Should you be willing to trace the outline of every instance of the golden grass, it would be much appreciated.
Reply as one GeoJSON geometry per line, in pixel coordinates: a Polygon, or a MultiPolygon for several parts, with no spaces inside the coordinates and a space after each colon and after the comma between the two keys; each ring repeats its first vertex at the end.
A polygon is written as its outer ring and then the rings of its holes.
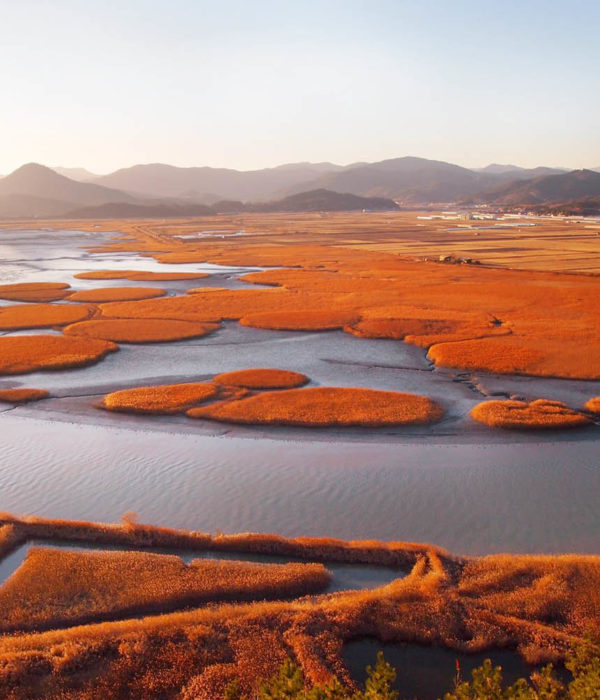
{"type": "Polygon", "coordinates": [[[188,273],[166,272],[151,272],[131,270],[101,270],[79,273],[73,276],[78,279],[101,280],[126,279],[132,281],[167,281],[190,280],[201,279],[210,276],[209,273],[188,273]]]}
{"type": "Polygon", "coordinates": [[[166,414],[180,412],[196,404],[214,397],[218,392],[218,387],[208,383],[183,383],[179,384],[141,387],[116,391],[108,394],[102,400],[102,407],[108,410],[117,412],[166,414]]]}
{"type": "Polygon", "coordinates": [[[0,561],[8,554],[23,542],[22,533],[18,526],[12,523],[0,524],[0,561]]]}
{"type": "Polygon", "coordinates": [[[0,389],[0,402],[17,403],[25,403],[40,400],[49,397],[49,391],[31,388],[16,388],[14,389],[0,389]]]}
{"type": "Polygon", "coordinates": [[[212,536],[198,531],[178,530],[138,523],[134,517],[124,516],[121,524],[74,521],[33,516],[17,517],[7,513],[0,513],[0,526],[7,525],[18,528],[24,539],[61,540],[86,543],[124,545],[138,547],[156,547],[203,551],[247,552],[320,561],[334,561],[350,563],[377,564],[395,567],[412,567],[426,553],[434,551],[439,556],[445,559],[450,557],[447,551],[429,544],[419,544],[403,542],[384,542],[376,540],[343,540],[326,537],[305,537],[287,538],[276,534],[250,533],[227,534],[219,533],[212,536]]]}
{"type": "MultiPolygon", "coordinates": [[[[116,620],[38,633],[0,636],[0,694],[7,696],[150,698],[155,697],[222,698],[227,682],[237,676],[246,692],[254,691],[259,676],[269,676],[288,653],[301,664],[309,683],[337,674],[344,682],[351,682],[340,656],[345,641],[366,635],[388,641],[440,646],[459,651],[482,651],[497,648],[516,648],[529,662],[557,661],[588,632],[600,632],[600,557],[579,555],[553,556],[496,555],[478,558],[456,558],[428,545],[376,542],[352,543],[325,539],[288,539],[271,535],[225,535],[213,538],[130,523],[124,526],[0,517],[0,541],[6,526],[20,530],[20,537],[71,535],[75,537],[136,537],[136,529],[157,541],[179,537],[179,548],[195,541],[200,548],[238,546],[237,551],[255,551],[257,545],[283,553],[291,546],[311,558],[332,552],[379,564],[382,554],[414,567],[406,577],[374,590],[352,591],[288,601],[272,601],[219,605],[137,619],[116,620]]],[[[143,598],[148,605],[179,594],[178,575],[164,577],[139,575],[135,566],[90,565],[96,555],[88,554],[70,566],[39,557],[40,567],[27,579],[25,568],[19,576],[33,594],[26,598],[24,588],[13,585],[8,592],[24,602],[7,606],[7,613],[28,623],[37,616],[59,617],[73,614],[75,607],[83,618],[92,606],[102,615],[128,603],[130,594],[136,602],[143,598]],[[95,591],[87,600],[80,592],[95,591]]],[[[153,570],[182,567],[174,557],[162,557],[155,565],[153,555],[143,556],[153,570]]]]}
{"type": "Polygon", "coordinates": [[[85,366],[99,361],[108,353],[119,349],[115,344],[107,341],[62,336],[46,335],[28,335],[26,336],[10,336],[0,337],[0,375],[22,374],[41,370],[62,369],[85,366]]]}
{"type": "Polygon", "coordinates": [[[438,365],[468,370],[484,369],[499,374],[513,374],[584,379],[600,379],[600,343],[582,349],[574,345],[566,338],[560,340],[555,337],[536,338],[534,342],[513,335],[497,338],[485,338],[448,343],[439,343],[429,348],[428,357],[438,365]]]}
{"type": "Polygon", "coordinates": [[[251,369],[239,370],[216,375],[213,379],[214,383],[257,390],[276,389],[283,389],[299,387],[307,383],[310,379],[305,375],[295,371],[276,369],[254,368],[251,369]]]}
{"type": "Polygon", "coordinates": [[[494,614],[556,625],[559,629],[584,631],[588,627],[597,629],[600,622],[600,575],[599,558],[595,556],[573,555],[556,556],[512,555],[493,555],[470,561],[462,572],[458,587],[459,595],[470,600],[475,607],[485,609],[494,614]]]}
{"type": "Polygon", "coordinates": [[[345,426],[372,427],[418,424],[425,424],[439,420],[443,414],[443,409],[429,398],[411,394],[358,388],[332,387],[316,387],[304,389],[294,389],[265,393],[235,401],[220,402],[204,407],[190,409],[186,414],[191,417],[245,424],[287,425],[313,427],[345,426]]]}
{"type": "Polygon", "coordinates": [[[102,339],[125,343],[144,343],[167,342],[204,336],[219,328],[219,324],[160,319],[99,319],[75,323],[64,328],[63,333],[74,336],[102,339]]]}
{"type": "Polygon", "coordinates": [[[600,397],[595,397],[588,400],[585,405],[585,409],[593,413],[600,413],[600,397]]]}
{"type": "Polygon", "coordinates": [[[87,290],[83,290],[70,294],[66,299],[70,301],[101,303],[115,301],[140,300],[163,296],[166,294],[164,289],[146,287],[110,287],[87,290]]]}
{"type": "Polygon", "coordinates": [[[493,400],[480,403],[472,409],[470,415],[474,420],[492,427],[512,429],[550,429],[579,427],[591,423],[586,416],[567,407],[563,402],[544,399],[538,399],[529,403],[521,401],[507,400],[493,400]]]}
{"type": "MultiPolygon", "coordinates": [[[[484,237],[496,245],[501,264],[510,264],[516,243],[533,231],[532,243],[541,243],[545,230],[561,231],[550,248],[558,260],[563,250],[555,244],[570,228],[565,222],[539,222],[539,226],[519,231],[514,228],[485,231],[475,241],[473,231],[457,230],[455,222],[417,220],[414,213],[359,215],[295,215],[293,221],[280,215],[244,215],[240,217],[217,217],[202,223],[234,231],[244,227],[244,239],[184,240],[178,237],[198,228],[198,221],[106,222],[125,231],[122,238],[98,250],[137,251],[163,262],[207,262],[230,265],[252,265],[275,268],[243,276],[245,281],[269,286],[265,288],[234,290],[198,288],[186,296],[135,302],[104,303],[102,313],[110,318],[157,318],[194,321],[237,320],[260,328],[320,330],[340,328],[359,336],[403,339],[422,347],[431,347],[430,356],[436,364],[470,370],[588,379],[600,378],[600,310],[595,303],[600,281],[591,276],[446,264],[431,261],[444,252],[460,257],[453,243],[467,240],[480,246],[484,237]]],[[[592,234],[582,230],[576,246],[590,243],[592,234]]]]}
{"type": "Polygon", "coordinates": [[[64,299],[69,293],[69,284],[55,283],[19,283],[15,284],[10,284],[0,285],[0,299],[28,302],[48,302],[64,299]]]}
{"type": "Polygon", "coordinates": [[[432,318],[388,316],[389,310],[383,309],[375,309],[370,311],[358,322],[344,329],[358,337],[371,338],[385,338],[402,340],[416,346],[427,348],[437,343],[445,343],[492,336],[510,335],[510,329],[504,326],[497,326],[492,320],[486,319],[477,320],[451,319],[444,320],[432,318]]]}
{"type": "Polygon", "coordinates": [[[320,331],[340,329],[357,321],[358,313],[354,311],[335,310],[329,311],[307,309],[300,311],[281,311],[254,313],[243,316],[239,321],[241,325],[258,328],[274,330],[320,331]]]}
{"type": "Polygon", "coordinates": [[[150,612],[162,612],[186,606],[221,601],[244,601],[268,598],[283,598],[321,591],[328,586],[331,576],[322,564],[265,564],[225,560],[197,559],[186,565],[178,556],[129,551],[116,552],[104,551],[88,552],[36,547],[30,549],[24,562],[0,588],[0,632],[46,629],[150,612]]]}
{"type": "Polygon", "coordinates": [[[0,307],[0,330],[12,330],[61,326],[81,321],[90,317],[94,311],[94,307],[81,305],[82,306],[58,305],[46,303],[42,304],[22,304],[5,307],[0,307]]]}

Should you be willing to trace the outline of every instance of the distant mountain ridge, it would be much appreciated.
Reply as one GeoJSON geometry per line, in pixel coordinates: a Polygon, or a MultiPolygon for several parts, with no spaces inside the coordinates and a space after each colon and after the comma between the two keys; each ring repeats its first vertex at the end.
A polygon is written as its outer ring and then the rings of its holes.
{"type": "Polygon", "coordinates": [[[164,164],[153,164],[135,165],[95,179],[95,183],[129,192],[135,195],[149,197],[168,197],[206,202],[230,198],[247,201],[253,201],[273,198],[281,191],[300,182],[315,178],[326,172],[335,172],[343,168],[330,163],[295,163],[255,171],[240,171],[222,168],[198,167],[182,168],[164,164]]]}
{"type": "Polygon", "coordinates": [[[117,201],[134,202],[135,198],[123,192],[91,183],[78,182],[57,173],[51,169],[35,163],[31,163],[22,166],[0,180],[0,215],[15,217],[32,217],[52,215],[59,215],[76,207],[96,205],[117,201]]]}
{"type": "Polygon", "coordinates": [[[138,217],[142,218],[163,217],[181,217],[250,212],[321,212],[344,211],[390,211],[399,209],[398,205],[391,199],[362,197],[325,190],[316,190],[287,197],[277,201],[258,203],[246,203],[228,200],[216,203],[211,206],[186,203],[131,204],[127,203],[106,204],[74,210],[66,215],[70,218],[121,218],[138,217]]]}
{"type": "MultiPolygon", "coordinates": [[[[75,180],[39,164],[29,163],[0,179],[0,216],[17,218],[58,217],[76,212],[96,217],[141,216],[199,216],[227,206],[229,211],[324,211],[389,208],[408,206],[480,205],[518,207],[543,204],[563,204],[600,196],[600,173],[593,170],[564,171],[545,167],[527,169],[509,165],[492,164],[478,171],[444,162],[413,157],[403,157],[372,163],[357,163],[344,167],[328,163],[295,163],[254,171],[208,168],[182,168],[161,164],[139,165],[88,181],[75,180]]],[[[87,177],[88,171],[77,168],[75,174],[78,178],[87,177]]]]}
{"type": "Polygon", "coordinates": [[[481,203],[516,206],[564,202],[570,200],[577,200],[600,195],[600,173],[590,170],[576,170],[571,172],[552,175],[526,180],[519,179],[476,195],[471,201],[481,203]]]}
{"type": "Polygon", "coordinates": [[[52,168],[56,173],[80,182],[89,182],[101,176],[86,170],[88,169],[77,167],[65,167],[57,166],[52,168]]]}

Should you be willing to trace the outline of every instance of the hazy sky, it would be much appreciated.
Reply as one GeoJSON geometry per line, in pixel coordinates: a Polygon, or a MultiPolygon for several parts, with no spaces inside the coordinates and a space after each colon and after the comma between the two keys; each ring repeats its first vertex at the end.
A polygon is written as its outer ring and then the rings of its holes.
{"type": "Polygon", "coordinates": [[[414,155],[478,167],[492,162],[590,167],[600,166],[600,0],[167,0],[0,0],[0,173],[6,173],[26,162],[85,167],[100,173],[141,162],[166,162],[178,165],[206,165],[251,169],[300,160],[348,162],[414,155]]]}

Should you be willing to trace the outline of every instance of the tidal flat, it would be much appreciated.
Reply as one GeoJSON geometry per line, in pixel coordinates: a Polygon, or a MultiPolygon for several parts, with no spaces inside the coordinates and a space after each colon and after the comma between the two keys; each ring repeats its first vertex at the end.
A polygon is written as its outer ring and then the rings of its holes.
{"type": "MultiPolygon", "coordinates": [[[[50,398],[34,403],[0,408],[3,450],[0,456],[0,510],[57,517],[115,520],[126,510],[136,510],[145,521],[179,527],[332,536],[429,541],[465,554],[500,552],[595,552],[600,531],[594,503],[600,486],[598,432],[596,426],[552,433],[491,430],[468,418],[469,411],[483,399],[515,396],[562,400],[577,409],[600,392],[600,381],[469,373],[433,366],[424,349],[395,340],[360,338],[341,331],[268,331],[226,321],[220,329],[205,337],[167,343],[125,344],[94,366],[2,378],[2,388],[34,387],[50,392],[50,398]],[[445,418],[428,426],[317,429],[229,425],[177,416],[113,415],[97,407],[106,393],[129,387],[209,380],[220,373],[256,366],[286,368],[309,376],[309,386],[359,387],[422,394],[442,403],[445,418]]],[[[222,288],[255,288],[237,278],[256,269],[206,263],[162,264],[133,252],[89,252],[88,248],[110,243],[112,231],[0,231],[2,279],[13,282],[64,282],[78,289],[124,285],[122,280],[78,280],[72,275],[105,269],[210,274],[200,284],[222,288]]],[[[155,283],[173,296],[200,283],[190,279],[155,283]]],[[[10,336],[34,331],[5,331],[10,336]]],[[[149,284],[131,281],[128,286],[149,284]]]]}
{"type": "MultiPolygon", "coordinates": [[[[585,406],[600,393],[595,341],[568,302],[560,310],[565,327],[551,321],[552,306],[534,287],[553,288],[547,258],[527,294],[543,306],[538,322],[533,302],[520,316],[521,294],[510,286],[530,274],[493,268],[465,269],[395,258],[369,238],[363,253],[349,240],[305,243],[281,230],[281,218],[269,217],[252,222],[129,225],[118,221],[71,231],[61,228],[0,230],[0,270],[4,284],[71,285],[69,290],[51,289],[50,308],[8,298],[0,339],[19,338],[20,348],[38,336],[90,343],[85,334],[99,329],[102,342],[119,346],[81,366],[22,372],[8,366],[0,381],[6,399],[0,405],[0,591],[11,634],[0,637],[0,690],[12,693],[21,686],[50,697],[108,687],[120,698],[132,693],[132,668],[140,697],[151,697],[159,685],[167,696],[221,698],[226,682],[235,677],[249,690],[291,654],[313,683],[336,675],[350,687],[382,642],[401,672],[407,687],[435,697],[449,673],[428,688],[418,683],[432,665],[450,665],[457,654],[467,669],[490,655],[521,676],[547,660],[562,663],[571,645],[600,622],[597,496],[600,491],[598,414],[585,406]],[[471,412],[484,401],[501,401],[501,409],[544,398],[579,416],[579,428],[500,430],[472,419],[471,412]],[[429,349],[482,343],[464,362],[482,365],[468,368],[437,361],[429,349]],[[374,425],[370,419],[390,397],[425,414],[374,425]],[[156,343],[173,309],[172,333],[196,323],[195,336],[156,343]],[[88,299],[130,298],[149,285],[156,299],[105,303],[88,299]],[[511,298],[501,315],[487,308],[487,286],[498,304],[509,288],[511,298]],[[570,349],[570,331],[588,342],[584,359],[570,349]],[[349,422],[347,402],[348,390],[355,392],[357,419],[349,422]],[[453,289],[454,282],[474,294],[476,310],[453,289]],[[293,424],[296,396],[301,398],[304,428],[293,424]],[[168,673],[153,650],[167,643],[168,673]],[[428,271],[423,301],[418,296],[420,269],[428,271]],[[564,367],[558,363],[559,330],[567,351],[564,367]],[[546,326],[556,335],[546,348],[539,342],[546,326]],[[277,419],[285,395],[290,418],[277,419]],[[162,589],[152,576],[160,570],[166,578],[162,589]],[[320,415],[309,397],[326,402],[320,415]],[[35,316],[58,321],[41,328],[35,316]],[[260,420],[266,405],[276,419],[260,420]],[[9,398],[22,395],[33,400],[21,404],[9,398]],[[115,394],[125,399],[114,412],[115,394]],[[253,298],[262,311],[251,314],[253,298]],[[258,418],[247,419],[250,404],[258,418]]],[[[577,303],[594,288],[593,276],[563,276],[558,279],[577,303]]],[[[330,221],[358,227],[346,235],[368,238],[363,219],[355,215],[330,221]]],[[[328,220],[304,222],[323,232],[328,220]]]]}

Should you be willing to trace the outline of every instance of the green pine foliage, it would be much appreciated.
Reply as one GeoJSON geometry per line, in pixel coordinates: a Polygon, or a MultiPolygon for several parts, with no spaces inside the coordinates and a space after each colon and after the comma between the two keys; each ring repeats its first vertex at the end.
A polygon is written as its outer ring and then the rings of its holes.
{"type": "MultiPolygon", "coordinates": [[[[444,695],[443,700],[600,700],[600,658],[597,646],[591,640],[576,648],[567,660],[566,665],[574,679],[566,685],[556,676],[551,664],[533,673],[529,679],[521,678],[511,685],[504,684],[501,666],[494,667],[489,659],[472,671],[470,680],[462,680],[458,672],[454,682],[454,689],[444,695]]],[[[302,668],[290,659],[286,660],[276,675],[260,684],[256,693],[251,696],[252,700],[400,700],[400,694],[392,688],[396,678],[396,672],[379,651],[375,666],[367,666],[367,678],[364,688],[358,691],[350,691],[335,678],[326,684],[307,687],[302,668]]],[[[225,700],[250,700],[242,691],[236,679],[225,690],[225,700]]]]}

